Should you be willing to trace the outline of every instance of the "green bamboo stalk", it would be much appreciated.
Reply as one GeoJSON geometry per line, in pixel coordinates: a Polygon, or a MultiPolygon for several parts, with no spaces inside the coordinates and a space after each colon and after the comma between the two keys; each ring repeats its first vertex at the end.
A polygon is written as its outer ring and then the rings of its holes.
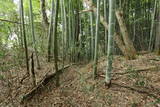
{"type": "Polygon", "coordinates": [[[107,59],[107,66],[106,75],[105,79],[106,85],[110,85],[111,81],[111,76],[112,68],[113,54],[113,40],[114,36],[113,38],[115,31],[115,10],[116,0],[109,0],[109,23],[108,38],[108,44],[107,59]]]}
{"type": "Polygon", "coordinates": [[[32,41],[33,39],[32,43],[33,41],[33,46],[35,53],[37,65],[37,68],[40,69],[40,64],[38,56],[37,47],[36,39],[35,36],[34,23],[33,13],[32,4],[32,0],[29,0],[30,14],[31,27],[32,39],[33,37],[32,41]]]}
{"type": "Polygon", "coordinates": [[[97,0],[97,10],[96,23],[96,27],[95,40],[95,45],[94,58],[94,66],[93,66],[94,80],[97,76],[97,69],[98,55],[98,40],[99,30],[100,16],[100,0],[97,0]]]}
{"type": "Polygon", "coordinates": [[[21,20],[22,26],[21,24],[23,32],[24,45],[26,58],[27,74],[28,73],[29,75],[29,68],[28,55],[28,49],[26,35],[25,28],[24,15],[23,1],[24,0],[20,0],[20,5],[21,9],[20,7],[21,11],[21,20]]]}

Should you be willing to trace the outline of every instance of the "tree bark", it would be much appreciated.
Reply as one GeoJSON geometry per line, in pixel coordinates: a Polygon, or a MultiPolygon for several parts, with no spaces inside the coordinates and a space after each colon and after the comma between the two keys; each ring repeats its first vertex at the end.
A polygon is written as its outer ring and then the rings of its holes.
{"type": "Polygon", "coordinates": [[[151,28],[150,33],[149,47],[148,51],[149,49],[149,51],[153,51],[153,34],[155,23],[155,18],[157,6],[157,2],[159,1],[155,0],[154,9],[154,10],[151,16],[152,16],[151,28]]]}
{"type": "MultiPolygon", "coordinates": [[[[57,0],[56,3],[56,8],[55,19],[54,23],[55,21],[54,33],[53,31],[54,39],[54,56],[55,62],[54,60],[55,71],[58,72],[58,46],[57,42],[58,44],[57,39],[57,34],[58,36],[57,32],[58,20],[59,3],[59,0],[57,0]]],[[[56,80],[56,86],[59,86],[59,75],[57,75],[56,80]]]]}
{"type": "Polygon", "coordinates": [[[93,19],[93,13],[92,12],[88,13],[90,14],[90,26],[91,40],[91,55],[92,61],[94,58],[94,43],[95,37],[94,36],[94,32],[93,19]]]}
{"type": "Polygon", "coordinates": [[[116,16],[119,23],[120,29],[121,31],[124,44],[125,44],[126,50],[129,56],[128,55],[129,59],[135,59],[136,55],[136,51],[133,45],[133,42],[130,40],[126,25],[125,25],[124,21],[125,22],[123,18],[123,12],[119,10],[116,11],[116,16]]]}
{"type": "Polygon", "coordinates": [[[32,52],[30,59],[30,72],[31,82],[34,88],[36,85],[36,80],[34,66],[34,56],[32,52]]]}
{"type": "Polygon", "coordinates": [[[25,28],[24,15],[23,1],[24,0],[20,0],[20,5],[21,9],[20,7],[21,11],[21,22],[23,24],[19,26],[22,26],[23,33],[24,45],[26,58],[27,74],[29,74],[29,67],[28,54],[28,49],[26,35],[25,28]]]}
{"type": "MultiPolygon", "coordinates": [[[[104,53],[107,54],[107,50],[108,40],[108,32],[106,28],[105,30],[105,34],[104,35],[105,37],[104,41],[105,39],[104,44],[104,53]]],[[[107,13],[108,15],[107,10],[108,6],[107,5],[107,0],[105,0],[103,1],[104,7],[104,17],[106,22],[108,20],[107,13]]]]}
{"type": "Polygon", "coordinates": [[[160,6],[159,8],[160,4],[160,1],[158,1],[159,3],[158,2],[158,7],[157,11],[158,11],[157,15],[156,28],[156,33],[155,46],[155,53],[156,51],[159,56],[160,54],[160,6]]]}
{"type": "Polygon", "coordinates": [[[100,15],[100,0],[97,0],[97,6],[96,19],[96,29],[95,38],[95,42],[94,55],[94,63],[93,67],[94,79],[97,77],[97,69],[98,55],[98,43],[99,29],[100,15]]]}
{"type": "MultiPolygon", "coordinates": [[[[122,40],[121,38],[120,40],[120,35],[119,34],[115,32],[114,41],[115,41],[122,52],[126,57],[128,59],[130,59],[130,56],[133,56],[129,54],[125,45],[122,40]]],[[[95,15],[97,10],[97,9],[93,4],[91,0],[84,0],[84,4],[85,3],[91,8],[94,13],[95,15]]],[[[108,30],[108,24],[105,20],[105,19],[101,14],[100,17],[100,21],[105,28],[106,29],[108,30]]]]}
{"type": "Polygon", "coordinates": [[[113,41],[114,37],[112,36],[114,36],[115,28],[115,12],[116,0],[109,0],[109,22],[108,37],[108,43],[107,58],[107,68],[106,73],[105,82],[108,87],[110,87],[111,81],[111,74],[113,69],[112,65],[113,57],[113,41]]]}
{"type": "Polygon", "coordinates": [[[48,38],[48,62],[50,62],[52,57],[51,53],[52,54],[51,50],[52,48],[52,43],[53,39],[52,41],[53,36],[52,38],[53,34],[52,36],[53,32],[53,27],[54,13],[54,0],[52,0],[52,5],[51,16],[49,29],[48,38]]]}
{"type": "Polygon", "coordinates": [[[40,0],[40,4],[42,16],[42,21],[45,29],[48,31],[49,25],[49,24],[46,12],[45,0],[40,0]]]}
{"type": "Polygon", "coordinates": [[[32,38],[33,44],[33,46],[35,53],[37,65],[37,68],[40,69],[40,64],[38,56],[37,45],[35,36],[34,25],[33,11],[32,8],[32,0],[28,1],[31,3],[29,3],[30,9],[30,16],[31,28],[32,36],[33,40],[32,38]]]}

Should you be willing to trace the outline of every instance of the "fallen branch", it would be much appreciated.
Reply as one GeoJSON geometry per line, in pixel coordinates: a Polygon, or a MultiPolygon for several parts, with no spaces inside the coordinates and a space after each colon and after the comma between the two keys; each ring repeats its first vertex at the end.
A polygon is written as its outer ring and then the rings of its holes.
{"type": "MultiPolygon", "coordinates": [[[[133,69],[132,71],[122,72],[114,72],[111,74],[116,75],[123,75],[133,73],[138,73],[146,71],[158,71],[160,68],[160,67],[156,66],[152,66],[148,67],[142,68],[133,69]]],[[[101,74],[101,75],[98,76],[100,77],[105,78],[105,74],[101,74]]]]}
{"type": "Polygon", "coordinates": [[[140,51],[136,53],[139,55],[149,54],[149,51],[140,51]]]}
{"type": "Polygon", "coordinates": [[[38,85],[32,89],[32,90],[27,93],[28,94],[23,95],[23,97],[21,101],[21,104],[25,103],[23,102],[29,100],[37,93],[48,83],[58,75],[62,74],[64,69],[66,69],[73,65],[72,63],[71,65],[67,65],[62,68],[58,70],[59,71],[52,74],[46,76],[38,83],[40,84],[36,84],[38,85]]]}
{"type": "Polygon", "coordinates": [[[156,99],[160,99],[158,98],[160,97],[154,94],[149,91],[146,91],[134,88],[129,86],[121,85],[116,83],[112,83],[112,85],[116,86],[130,90],[141,94],[146,94],[146,95],[156,99]]]}
{"type": "Polygon", "coordinates": [[[133,69],[133,71],[130,71],[118,73],[112,73],[118,75],[122,75],[132,73],[139,73],[145,71],[155,71],[159,69],[159,67],[157,66],[152,66],[148,67],[142,68],[133,69]]]}
{"type": "Polygon", "coordinates": [[[160,59],[154,58],[156,59],[153,58],[148,60],[159,61],[160,61],[160,59]]]}

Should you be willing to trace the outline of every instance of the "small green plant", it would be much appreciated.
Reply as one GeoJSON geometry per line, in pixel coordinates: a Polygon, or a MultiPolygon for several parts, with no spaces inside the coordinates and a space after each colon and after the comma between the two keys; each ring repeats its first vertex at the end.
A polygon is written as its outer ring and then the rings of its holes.
{"type": "Polygon", "coordinates": [[[128,76],[127,74],[128,78],[133,78],[131,79],[138,78],[139,78],[139,74],[136,72],[135,71],[133,68],[129,67],[125,72],[129,73],[128,74],[128,76]]]}
{"type": "Polygon", "coordinates": [[[126,66],[128,67],[126,71],[124,72],[133,72],[135,70],[131,67],[133,66],[126,66]]]}
{"type": "Polygon", "coordinates": [[[4,76],[0,74],[0,80],[4,80],[4,76]]]}
{"type": "Polygon", "coordinates": [[[106,96],[107,100],[107,102],[110,106],[112,103],[112,95],[108,95],[106,96]]]}
{"type": "Polygon", "coordinates": [[[151,106],[155,105],[160,104],[160,98],[157,98],[159,99],[155,99],[157,100],[148,104],[150,106],[151,106]]]}
{"type": "Polygon", "coordinates": [[[133,103],[132,102],[131,107],[138,107],[138,104],[137,103],[133,103]]]}
{"type": "Polygon", "coordinates": [[[12,66],[11,64],[5,63],[1,66],[0,64],[0,71],[3,72],[9,71],[12,66]]]}
{"type": "Polygon", "coordinates": [[[137,80],[135,83],[136,86],[138,86],[142,87],[146,86],[147,82],[146,84],[146,80],[145,82],[142,78],[142,80],[137,80]]]}

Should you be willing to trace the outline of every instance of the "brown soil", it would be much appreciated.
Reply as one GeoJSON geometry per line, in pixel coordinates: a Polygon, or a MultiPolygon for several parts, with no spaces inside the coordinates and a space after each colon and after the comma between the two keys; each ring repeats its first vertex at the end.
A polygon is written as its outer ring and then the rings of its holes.
{"type": "MultiPolygon", "coordinates": [[[[82,64],[74,65],[67,69],[65,71],[61,76],[60,81],[60,87],[56,88],[54,80],[42,88],[44,89],[37,93],[34,97],[27,101],[23,104],[20,104],[20,102],[23,97],[23,95],[30,91],[33,88],[30,81],[29,76],[21,85],[20,82],[21,78],[25,75],[25,68],[15,67],[7,72],[0,73],[5,77],[1,77],[0,82],[0,107],[7,107],[5,106],[12,107],[22,106],[31,107],[160,107],[160,71],[159,67],[160,63],[160,57],[153,54],[146,54],[144,55],[139,55],[136,60],[127,60],[121,56],[114,56],[113,71],[113,78],[111,88],[107,89],[104,84],[104,76],[106,68],[106,62],[104,57],[99,60],[98,67],[98,73],[100,76],[95,80],[93,80],[92,75],[92,63],[86,65],[82,64]],[[142,72],[139,72],[140,69],[143,69],[142,72]]],[[[52,69],[53,64],[49,63],[44,63],[41,70],[36,70],[36,75],[37,81],[40,81],[43,77],[48,71],[53,72],[53,67],[52,69]]]]}

